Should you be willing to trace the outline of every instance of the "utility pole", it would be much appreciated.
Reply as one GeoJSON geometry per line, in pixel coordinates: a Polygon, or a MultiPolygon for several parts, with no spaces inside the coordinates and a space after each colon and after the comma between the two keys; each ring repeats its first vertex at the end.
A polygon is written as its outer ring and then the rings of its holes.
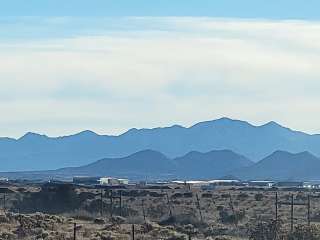
{"type": "Polygon", "coordinates": [[[196,194],[197,203],[198,211],[199,209],[200,218],[201,222],[203,222],[203,218],[201,209],[200,200],[198,194],[196,194]]]}
{"type": "Polygon", "coordinates": [[[294,197],[292,193],[291,198],[291,234],[293,231],[293,223],[294,209],[294,197]]]}
{"type": "Polygon", "coordinates": [[[135,227],[133,223],[132,226],[132,240],[135,240],[135,227]]]}
{"type": "Polygon", "coordinates": [[[169,216],[172,217],[172,212],[170,199],[168,194],[166,191],[167,205],[168,203],[169,212],[169,216]]]}
{"type": "Polygon", "coordinates": [[[122,190],[120,190],[119,193],[119,204],[120,206],[119,205],[120,209],[120,216],[122,216],[122,190]]]}
{"type": "Polygon", "coordinates": [[[74,235],[73,239],[76,240],[76,237],[77,225],[78,224],[74,223],[74,235]]]}
{"type": "Polygon", "coordinates": [[[278,220],[278,192],[276,192],[276,199],[275,208],[276,212],[275,210],[276,223],[278,220]]]}
{"type": "Polygon", "coordinates": [[[310,227],[311,221],[310,213],[311,211],[311,197],[312,196],[308,195],[307,201],[300,203],[302,202],[294,202],[294,194],[291,194],[291,200],[289,201],[279,201],[278,198],[278,194],[276,194],[276,220],[278,220],[278,206],[285,205],[289,206],[291,207],[290,212],[290,228],[291,232],[293,232],[294,226],[294,206],[305,206],[307,209],[307,222],[310,227]]]}
{"type": "Polygon", "coordinates": [[[111,189],[110,194],[110,213],[112,219],[113,216],[113,192],[111,189]]]}
{"type": "Polygon", "coordinates": [[[231,194],[229,195],[230,205],[231,209],[233,214],[235,218],[235,224],[234,222],[235,226],[238,226],[238,218],[236,217],[236,213],[234,208],[231,194]]]}
{"type": "Polygon", "coordinates": [[[4,193],[3,196],[3,201],[4,207],[3,205],[4,211],[5,213],[6,211],[6,193],[4,193]]]}
{"type": "Polygon", "coordinates": [[[144,199],[142,199],[141,205],[142,203],[142,208],[144,220],[145,223],[146,221],[146,217],[144,205],[144,199]]]}
{"type": "Polygon", "coordinates": [[[310,216],[310,209],[311,205],[310,198],[310,193],[308,196],[308,201],[307,206],[308,210],[308,214],[307,218],[308,222],[308,226],[310,226],[310,221],[311,223],[310,216]]]}
{"type": "Polygon", "coordinates": [[[101,189],[100,196],[100,214],[102,218],[103,216],[103,189],[101,189]]]}

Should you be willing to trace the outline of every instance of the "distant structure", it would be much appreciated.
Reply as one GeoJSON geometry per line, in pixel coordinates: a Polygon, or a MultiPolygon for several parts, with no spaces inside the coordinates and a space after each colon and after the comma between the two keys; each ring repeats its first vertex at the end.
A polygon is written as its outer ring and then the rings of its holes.
{"type": "Polygon", "coordinates": [[[238,180],[210,180],[208,181],[172,181],[172,183],[180,185],[183,185],[188,186],[194,188],[200,188],[204,190],[210,190],[214,189],[219,186],[242,186],[242,183],[238,180]]]}
{"type": "Polygon", "coordinates": [[[314,180],[316,181],[312,181],[304,182],[304,186],[302,187],[309,189],[320,189],[320,181],[318,180],[314,180]]]}
{"type": "Polygon", "coordinates": [[[73,183],[76,184],[90,185],[94,185],[99,184],[99,179],[101,178],[97,177],[81,176],[75,176],[77,177],[73,177],[73,183]]]}
{"type": "Polygon", "coordinates": [[[303,188],[304,186],[304,182],[300,181],[280,181],[275,184],[276,187],[291,188],[303,188]]]}
{"type": "Polygon", "coordinates": [[[99,177],[81,176],[75,176],[77,177],[73,177],[73,182],[74,184],[91,185],[95,185],[114,186],[127,185],[129,184],[129,180],[127,179],[123,179],[111,177],[99,177]]]}
{"type": "Polygon", "coordinates": [[[103,177],[99,179],[99,181],[100,185],[115,186],[123,185],[127,185],[129,184],[129,180],[127,179],[121,179],[109,177],[103,177]]]}
{"type": "Polygon", "coordinates": [[[263,181],[258,180],[254,181],[249,181],[247,185],[251,187],[263,187],[272,188],[275,184],[275,182],[273,181],[263,181]]]}
{"type": "Polygon", "coordinates": [[[8,183],[9,181],[9,179],[5,177],[0,177],[0,183],[8,183]]]}

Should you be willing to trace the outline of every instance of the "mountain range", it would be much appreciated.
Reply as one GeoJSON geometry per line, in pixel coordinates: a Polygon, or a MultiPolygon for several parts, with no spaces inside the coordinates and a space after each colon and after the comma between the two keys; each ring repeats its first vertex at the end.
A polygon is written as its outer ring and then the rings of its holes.
{"type": "Polygon", "coordinates": [[[317,157],[307,152],[296,153],[296,154],[283,151],[277,151],[257,163],[256,163],[248,167],[244,168],[239,171],[235,171],[232,173],[240,179],[271,180],[320,180],[320,158],[317,157]]]}
{"type": "Polygon", "coordinates": [[[140,180],[148,178],[150,180],[163,180],[174,179],[197,180],[224,179],[227,178],[247,180],[320,180],[320,159],[316,157],[308,152],[303,152],[295,154],[283,151],[276,151],[267,157],[256,163],[253,162],[241,155],[228,150],[217,150],[204,153],[193,151],[181,157],[171,159],[159,152],[151,150],[144,150],[122,158],[105,158],[83,166],[63,168],[57,170],[43,171],[1,173],[1,175],[14,179],[40,179],[44,180],[55,179],[70,179],[75,176],[110,176],[124,178],[128,178],[132,180],[140,180]]]}
{"type": "Polygon", "coordinates": [[[112,176],[133,179],[159,179],[209,179],[218,178],[238,169],[250,166],[254,163],[246,158],[229,150],[220,150],[203,153],[193,151],[181,157],[171,159],[159,152],[152,150],[144,150],[122,158],[105,158],[84,166],[63,168],[57,170],[45,171],[17,172],[2,173],[2,176],[6,176],[10,178],[27,179],[67,179],[76,176],[112,176]]]}
{"type": "Polygon", "coordinates": [[[71,168],[67,168],[59,170],[55,173],[73,173],[73,175],[102,176],[106,176],[110,175],[124,177],[136,177],[141,178],[145,177],[166,179],[169,178],[192,179],[204,179],[217,178],[227,174],[232,171],[252,165],[254,163],[243,156],[240,155],[228,150],[212,151],[207,153],[191,152],[181,157],[173,159],[170,159],[161,153],[151,150],[145,150],[123,158],[113,158],[103,159],[82,167],[71,168]]]}
{"type": "Polygon", "coordinates": [[[201,180],[216,179],[233,176],[233,178],[245,180],[320,180],[320,158],[313,155],[308,152],[295,153],[291,153],[284,151],[276,151],[262,160],[255,163],[243,156],[228,150],[220,150],[204,153],[193,151],[181,157],[170,159],[161,153],[150,150],[145,150],[123,158],[113,158],[103,159],[87,165],[79,167],[60,169],[52,172],[62,176],[73,176],[77,175],[92,176],[111,176],[126,177],[136,179],[143,179],[147,177],[150,179],[175,179],[201,180]]]}
{"type": "Polygon", "coordinates": [[[149,129],[132,129],[118,136],[99,135],[91,131],[85,131],[74,135],[54,138],[43,135],[32,133],[28,133],[19,139],[5,138],[0,138],[0,171],[30,171],[54,169],[76,166],[81,166],[89,164],[99,159],[112,158],[122,158],[143,150],[149,149],[160,152],[169,158],[174,159],[189,153],[194,155],[193,151],[202,152],[209,152],[215,150],[222,150],[227,149],[243,156],[256,162],[279,150],[295,153],[307,151],[317,156],[320,156],[320,135],[312,135],[290,129],[282,126],[274,122],[270,122],[260,126],[256,126],[244,121],[222,118],[220,119],[198,123],[188,128],[177,125],[169,127],[149,129]]]}

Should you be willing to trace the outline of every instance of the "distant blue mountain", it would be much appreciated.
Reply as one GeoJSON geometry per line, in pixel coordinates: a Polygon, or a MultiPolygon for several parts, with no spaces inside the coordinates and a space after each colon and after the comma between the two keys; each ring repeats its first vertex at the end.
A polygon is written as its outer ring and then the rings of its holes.
{"type": "Polygon", "coordinates": [[[166,156],[159,152],[151,150],[144,150],[125,157],[119,158],[107,158],[100,160],[94,162],[84,166],[69,168],[59,169],[53,173],[57,174],[71,176],[77,175],[94,176],[113,176],[124,177],[137,178],[144,179],[147,175],[148,177],[157,176],[163,178],[167,178],[175,174],[177,170],[177,166],[174,161],[166,157],[166,156]]]}
{"type": "Polygon", "coordinates": [[[55,169],[63,167],[78,166],[89,164],[98,159],[109,158],[121,158],[146,149],[158,151],[171,158],[182,156],[192,151],[207,152],[214,150],[221,150],[228,149],[247,157],[252,160],[257,161],[265,157],[278,150],[288,151],[294,153],[308,151],[315,155],[320,156],[320,135],[311,135],[286,128],[274,122],[271,122],[261,126],[255,126],[243,121],[222,118],[221,119],[199,123],[189,128],[182,127],[177,125],[170,127],[150,129],[132,129],[122,135],[116,136],[102,136],[90,131],[85,131],[74,135],[55,138],[51,138],[46,136],[33,133],[29,133],[19,139],[0,138],[0,171],[11,171],[40,170],[55,169]]]}
{"type": "Polygon", "coordinates": [[[144,179],[144,175],[149,178],[159,178],[166,179],[170,178],[189,179],[209,179],[218,178],[223,176],[234,170],[239,169],[253,165],[253,162],[244,157],[229,150],[213,151],[207,153],[191,152],[181,157],[170,159],[161,153],[153,150],[144,150],[123,158],[109,158],[100,160],[85,166],[73,168],[67,168],[55,171],[56,174],[75,175],[100,176],[115,176],[144,179]]]}
{"type": "Polygon", "coordinates": [[[6,176],[10,178],[25,179],[69,179],[75,176],[110,176],[128,178],[132,180],[153,179],[151,180],[162,179],[212,179],[222,177],[232,171],[253,165],[253,162],[240,155],[228,150],[212,151],[207,153],[191,152],[179,158],[171,159],[159,152],[151,150],[144,150],[128,156],[119,158],[105,158],[83,166],[64,168],[56,170],[46,171],[20,172],[1,173],[2,176],[6,176]]]}
{"type": "Polygon", "coordinates": [[[255,164],[245,168],[233,172],[234,175],[242,179],[246,179],[265,180],[269,179],[272,180],[320,180],[320,159],[313,155],[308,152],[303,152],[295,154],[283,151],[277,151],[255,164]]]}
{"type": "Polygon", "coordinates": [[[146,179],[153,180],[166,180],[170,179],[191,180],[228,179],[255,180],[286,180],[290,181],[301,180],[320,180],[320,158],[313,155],[308,152],[303,152],[294,154],[284,151],[277,151],[256,163],[251,161],[245,157],[229,150],[220,150],[203,153],[194,151],[177,158],[171,159],[159,152],[151,150],[144,150],[128,156],[119,158],[105,158],[83,166],[63,168],[55,170],[46,171],[2,172],[1,176],[13,179],[40,179],[44,180],[57,179],[70,179],[75,176],[92,176],[96,177],[103,176],[110,176],[124,178],[128,178],[132,180],[142,180],[146,179]]]}
{"type": "Polygon", "coordinates": [[[176,158],[174,161],[178,167],[177,174],[179,178],[192,179],[207,179],[220,178],[228,174],[232,171],[242,169],[242,168],[252,166],[253,162],[243,156],[233,152],[229,150],[219,150],[215,151],[211,151],[207,153],[202,153],[195,151],[189,153],[181,157],[176,158]]]}

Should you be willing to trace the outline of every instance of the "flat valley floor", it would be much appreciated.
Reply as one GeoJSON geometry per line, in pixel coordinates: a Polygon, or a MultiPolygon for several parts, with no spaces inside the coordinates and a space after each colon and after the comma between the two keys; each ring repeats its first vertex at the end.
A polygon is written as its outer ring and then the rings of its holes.
{"type": "Polygon", "coordinates": [[[317,225],[320,220],[320,193],[298,189],[271,189],[255,188],[221,187],[214,190],[201,190],[196,188],[190,189],[184,186],[156,187],[132,187],[128,189],[99,189],[68,185],[20,185],[3,186],[0,201],[2,209],[0,217],[0,239],[44,239],[66,240],[77,239],[99,240],[160,239],[172,240],[195,239],[214,239],[218,240],[237,239],[303,239],[320,239],[320,230],[317,225]],[[276,192],[278,196],[278,213],[276,213],[276,192]],[[292,199],[294,204],[292,208],[292,199]]]}

